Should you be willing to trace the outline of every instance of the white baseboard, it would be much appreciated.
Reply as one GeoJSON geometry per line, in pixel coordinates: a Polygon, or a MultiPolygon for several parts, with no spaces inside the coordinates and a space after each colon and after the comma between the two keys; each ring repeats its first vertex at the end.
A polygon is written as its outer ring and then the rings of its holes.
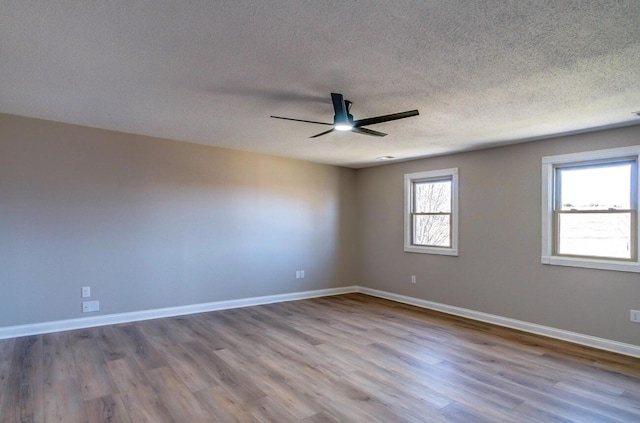
{"type": "Polygon", "coordinates": [[[282,302],[358,292],[358,287],[350,286],[274,295],[205,303],[139,311],[79,318],[7,327],[0,327],[0,339],[10,338],[47,333],[115,324],[198,313],[282,302]]]}
{"type": "Polygon", "coordinates": [[[64,320],[6,327],[0,327],[0,339],[17,337],[115,324],[213,311],[245,307],[358,292],[364,294],[476,320],[587,346],[630,356],[640,358],[640,346],[591,336],[495,315],[430,301],[360,286],[343,287],[239,299],[123,313],[64,320]]]}
{"type": "Polygon", "coordinates": [[[481,312],[435,302],[364,287],[356,287],[360,293],[420,307],[497,325],[574,343],[629,356],[640,358],[640,346],[615,341],[541,325],[481,312]]]}

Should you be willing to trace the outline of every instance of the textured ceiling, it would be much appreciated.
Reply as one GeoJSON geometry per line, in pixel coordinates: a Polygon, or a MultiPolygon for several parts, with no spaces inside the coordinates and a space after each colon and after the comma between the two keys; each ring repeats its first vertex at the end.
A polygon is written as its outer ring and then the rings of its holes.
{"type": "Polygon", "coordinates": [[[0,4],[0,112],[359,168],[379,163],[375,157],[390,155],[400,160],[467,150],[602,127],[640,123],[632,112],[640,111],[640,1],[339,1],[293,1],[45,0],[3,0],[0,4]],[[336,132],[316,139],[307,138],[327,128],[317,125],[270,119],[270,114],[332,122],[331,92],[340,92],[353,102],[352,112],[356,119],[419,108],[420,116],[369,127],[390,134],[383,138],[336,132]]]}

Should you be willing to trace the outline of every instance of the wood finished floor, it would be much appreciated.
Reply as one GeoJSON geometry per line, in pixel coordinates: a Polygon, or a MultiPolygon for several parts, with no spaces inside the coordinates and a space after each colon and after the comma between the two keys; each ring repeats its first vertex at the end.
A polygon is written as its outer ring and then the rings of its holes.
{"type": "Polygon", "coordinates": [[[640,360],[540,337],[357,294],[337,296],[11,339],[0,340],[0,422],[181,422],[302,422],[306,423],[337,422],[640,422],[640,360]]]}

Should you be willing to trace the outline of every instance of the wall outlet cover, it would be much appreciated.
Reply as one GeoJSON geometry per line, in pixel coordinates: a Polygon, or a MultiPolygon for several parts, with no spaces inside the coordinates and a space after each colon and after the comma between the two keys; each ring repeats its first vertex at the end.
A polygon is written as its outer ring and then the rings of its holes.
{"type": "Polygon", "coordinates": [[[100,306],[99,305],[99,301],[86,301],[82,303],[82,313],[99,311],[100,306]]]}

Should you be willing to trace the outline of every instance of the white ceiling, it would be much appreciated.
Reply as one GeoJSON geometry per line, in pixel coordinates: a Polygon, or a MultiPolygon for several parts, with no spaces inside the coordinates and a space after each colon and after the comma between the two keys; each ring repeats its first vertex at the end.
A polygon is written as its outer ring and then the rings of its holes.
{"type": "Polygon", "coordinates": [[[632,112],[640,111],[640,1],[617,1],[318,1],[283,0],[223,1],[117,0],[3,0],[0,4],[0,112],[358,168],[378,164],[375,157],[390,155],[400,160],[454,152],[603,127],[640,123],[632,112]],[[419,108],[420,116],[368,127],[390,134],[383,138],[336,132],[313,140],[308,138],[327,127],[268,118],[273,115],[332,122],[331,92],[342,92],[352,102],[355,119],[419,108]]]}

